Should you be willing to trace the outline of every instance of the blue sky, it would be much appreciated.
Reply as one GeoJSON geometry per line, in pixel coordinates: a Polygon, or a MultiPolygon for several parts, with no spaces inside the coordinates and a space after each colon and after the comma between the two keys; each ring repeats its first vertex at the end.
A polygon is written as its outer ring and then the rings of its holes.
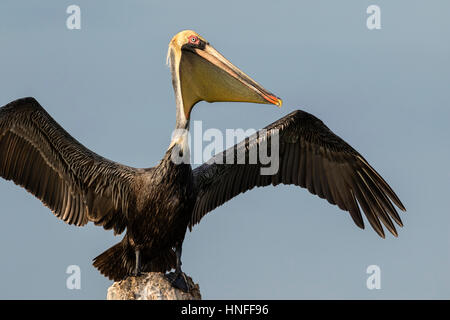
{"type": "MultiPolygon", "coordinates": [[[[364,231],[356,227],[348,214],[297,187],[282,186],[257,189],[236,198],[211,213],[186,236],[183,253],[183,270],[199,283],[204,298],[343,299],[450,299],[450,216],[448,207],[450,139],[450,39],[449,1],[435,1],[214,1],[38,1],[15,1],[0,2],[0,106],[22,96],[34,96],[64,128],[87,147],[107,158],[135,167],[155,166],[167,149],[175,122],[175,107],[169,69],[165,63],[168,42],[175,33],[184,29],[196,30],[225,56],[262,85],[283,99],[283,107],[237,103],[198,104],[193,111],[191,120],[203,120],[203,128],[261,128],[296,109],[308,111],[318,117],[362,154],[392,186],[409,211],[401,216],[405,226],[399,230],[399,238],[388,235],[383,241],[368,225],[364,231]],[[81,7],[81,30],[68,30],[66,8],[73,3],[81,7]],[[376,3],[381,9],[381,30],[368,30],[366,7],[376,3]],[[381,271],[381,290],[368,290],[366,268],[377,264],[381,271]]],[[[0,255],[0,298],[103,299],[112,282],[101,276],[91,264],[92,259],[122,238],[91,224],[83,228],[65,225],[35,198],[12,183],[0,179],[0,255]],[[65,270],[70,264],[81,267],[81,290],[67,290],[65,270]]]]}

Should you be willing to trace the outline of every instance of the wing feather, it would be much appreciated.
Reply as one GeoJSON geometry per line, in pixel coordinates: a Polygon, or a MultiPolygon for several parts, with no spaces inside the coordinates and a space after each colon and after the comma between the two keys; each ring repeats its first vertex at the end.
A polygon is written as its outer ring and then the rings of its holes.
{"type": "Polygon", "coordinates": [[[53,211],[56,216],[68,223],[80,226],[91,220],[97,224],[102,221],[108,223],[102,225],[106,228],[114,228],[115,232],[122,232],[125,227],[125,220],[132,195],[132,184],[136,173],[136,169],[124,166],[106,159],[87,149],[66,132],[39,104],[34,98],[25,98],[11,102],[0,109],[0,175],[7,180],[11,180],[23,187],[38,198],[53,211]],[[114,210],[104,210],[110,207],[114,210]]]}
{"type": "Polygon", "coordinates": [[[314,116],[303,111],[297,110],[272,124],[231,148],[217,155],[204,164],[194,170],[194,181],[197,194],[197,198],[190,224],[190,229],[208,212],[239,194],[260,186],[283,184],[292,184],[305,188],[343,210],[348,211],[357,226],[365,228],[360,207],[373,228],[380,236],[384,237],[383,224],[393,235],[398,236],[393,221],[402,227],[402,222],[393,204],[405,212],[405,207],[389,185],[369,164],[361,155],[314,116]],[[276,136],[279,140],[279,171],[269,176],[261,174],[262,163],[259,158],[257,164],[220,163],[219,159],[225,159],[225,155],[230,152],[236,154],[245,150],[245,159],[248,160],[250,153],[260,148],[264,142],[269,146],[276,136]]]}

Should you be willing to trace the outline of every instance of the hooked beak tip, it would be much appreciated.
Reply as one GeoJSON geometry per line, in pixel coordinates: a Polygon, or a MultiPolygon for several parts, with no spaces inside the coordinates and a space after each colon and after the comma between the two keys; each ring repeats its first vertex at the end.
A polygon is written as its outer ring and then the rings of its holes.
{"type": "Polygon", "coordinates": [[[277,99],[277,104],[276,104],[280,109],[282,106],[282,99],[278,98],[277,99]]]}
{"type": "Polygon", "coordinates": [[[279,107],[280,109],[282,106],[282,99],[281,99],[277,97],[272,95],[269,95],[265,97],[266,100],[275,105],[279,107]]]}

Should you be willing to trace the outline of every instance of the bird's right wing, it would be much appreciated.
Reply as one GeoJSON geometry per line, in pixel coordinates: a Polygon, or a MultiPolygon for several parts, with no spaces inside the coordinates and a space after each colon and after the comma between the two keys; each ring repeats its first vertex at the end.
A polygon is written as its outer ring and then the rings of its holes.
{"type": "Polygon", "coordinates": [[[240,194],[256,187],[282,184],[293,184],[304,188],[344,210],[349,212],[355,223],[363,229],[364,225],[359,207],[361,207],[373,228],[380,236],[384,237],[384,233],[380,220],[394,235],[398,235],[391,218],[401,226],[402,222],[391,201],[395,203],[401,210],[405,210],[404,206],[391,188],[385,181],[360,154],[323,124],[323,122],[312,115],[303,111],[297,110],[279,120],[233,147],[217,155],[193,171],[197,198],[191,220],[190,227],[199,222],[203,216],[225,202],[240,194]],[[271,146],[276,136],[279,144],[278,156],[279,160],[279,170],[270,174],[262,174],[263,162],[258,151],[265,142],[269,154],[276,152],[271,146]],[[257,155],[257,161],[250,162],[252,152],[257,155]],[[246,164],[239,164],[239,159],[244,160],[246,164]],[[233,160],[232,163],[227,162],[227,157],[233,160]]]}
{"type": "Polygon", "coordinates": [[[0,109],[0,176],[8,180],[12,180],[32,193],[54,212],[57,217],[70,224],[83,225],[90,221],[107,229],[113,228],[116,233],[120,233],[124,230],[131,193],[132,181],[136,174],[136,169],[113,162],[98,155],[86,148],[65,131],[39,104],[34,98],[24,98],[11,102],[0,109]]]}

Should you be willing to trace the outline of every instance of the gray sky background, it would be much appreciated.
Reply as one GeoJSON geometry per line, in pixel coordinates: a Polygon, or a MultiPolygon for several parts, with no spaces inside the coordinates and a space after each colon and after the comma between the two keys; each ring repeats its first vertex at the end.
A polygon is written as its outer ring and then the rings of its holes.
{"type": "MultiPolygon", "coordinates": [[[[450,2],[446,1],[179,1],[4,1],[0,3],[0,106],[22,96],[34,96],[64,128],[87,147],[108,158],[135,167],[153,167],[166,151],[175,122],[175,107],[169,69],[165,63],[168,42],[175,33],[184,29],[195,29],[231,61],[269,90],[283,98],[283,109],[265,105],[229,103],[199,104],[193,110],[192,120],[203,120],[203,128],[261,128],[296,109],[303,109],[322,119],[330,128],[363,154],[396,191],[409,211],[401,216],[406,227],[400,229],[398,239],[388,234],[384,241],[367,225],[364,231],[356,227],[348,214],[297,187],[283,186],[254,190],[236,198],[211,213],[188,234],[184,243],[183,270],[200,284],[203,298],[372,299],[450,299],[450,216],[449,212],[450,114],[450,2]],[[380,5],[382,30],[369,31],[366,26],[366,8],[371,4],[380,5]],[[82,30],[66,29],[66,7],[72,4],[81,6],[82,30]],[[368,290],[366,268],[373,264],[381,267],[381,290],[368,290]]],[[[110,282],[91,265],[92,259],[122,238],[91,224],[83,228],[68,226],[58,219],[38,200],[11,182],[0,179],[0,298],[104,299],[110,282]],[[82,274],[81,290],[67,290],[65,269],[71,264],[80,265],[82,274]]]]}

